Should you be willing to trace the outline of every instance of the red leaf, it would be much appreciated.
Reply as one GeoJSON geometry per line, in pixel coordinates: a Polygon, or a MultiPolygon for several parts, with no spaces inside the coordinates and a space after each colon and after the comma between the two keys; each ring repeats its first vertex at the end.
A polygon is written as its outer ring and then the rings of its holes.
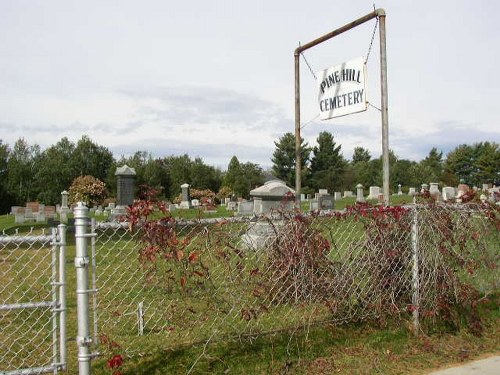
{"type": "Polygon", "coordinates": [[[190,254],[188,258],[188,261],[192,263],[193,262],[195,262],[198,258],[199,254],[196,252],[194,252],[190,254]]]}
{"type": "Polygon", "coordinates": [[[182,288],[184,288],[186,284],[186,279],[183,275],[180,279],[180,284],[182,288]]]}
{"type": "Polygon", "coordinates": [[[107,366],[112,369],[119,368],[123,363],[123,357],[120,355],[116,355],[107,361],[107,366]]]}

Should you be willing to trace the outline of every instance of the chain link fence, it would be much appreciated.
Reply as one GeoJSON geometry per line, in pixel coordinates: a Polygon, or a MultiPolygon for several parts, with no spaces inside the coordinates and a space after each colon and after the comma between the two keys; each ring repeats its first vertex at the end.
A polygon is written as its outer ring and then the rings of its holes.
{"type": "MultiPolygon", "coordinates": [[[[69,301],[79,307],[78,319],[90,324],[92,340],[83,324],[78,325],[77,343],[80,369],[90,370],[91,350],[103,351],[118,342],[121,354],[140,355],[164,349],[230,339],[250,339],[263,334],[294,330],[315,324],[352,322],[367,319],[403,318],[413,320],[414,327],[452,316],[457,305],[472,304],[498,293],[500,279],[499,269],[500,217],[498,207],[470,204],[453,204],[379,208],[359,207],[347,211],[305,215],[278,211],[274,215],[248,218],[243,217],[185,222],[170,218],[133,225],[126,223],[93,223],[88,234],[86,207],[82,207],[75,236],[75,259],[69,263],[76,271],[69,274],[69,301]]],[[[0,237],[0,374],[56,372],[66,367],[65,225],[50,233],[34,233],[0,237]]],[[[76,310],[69,314],[76,320],[76,310]]]]}
{"type": "Polygon", "coordinates": [[[142,354],[157,350],[213,341],[243,338],[328,322],[337,323],[392,316],[412,316],[416,329],[420,322],[442,315],[445,307],[461,301],[466,287],[484,296],[499,290],[498,256],[499,232],[497,211],[477,205],[413,205],[407,207],[367,208],[321,215],[299,215],[288,213],[258,217],[186,222],[167,220],[158,227],[129,228],[125,225],[93,224],[92,231],[98,235],[91,245],[95,272],[93,288],[98,290],[93,302],[94,332],[97,342],[118,342],[127,355],[142,354]]]}
{"type": "Polygon", "coordinates": [[[65,346],[59,343],[65,340],[64,303],[64,276],[61,277],[61,269],[64,273],[64,264],[59,268],[60,260],[64,258],[63,246],[58,241],[57,229],[54,228],[51,234],[30,232],[24,234],[0,235],[0,374],[36,374],[49,372],[56,373],[65,366],[65,346]]]}

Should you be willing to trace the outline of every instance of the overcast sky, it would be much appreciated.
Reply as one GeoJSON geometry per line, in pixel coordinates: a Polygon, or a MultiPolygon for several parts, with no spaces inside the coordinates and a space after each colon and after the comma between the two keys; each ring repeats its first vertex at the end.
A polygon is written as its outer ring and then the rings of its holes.
{"type": "MultiPolygon", "coordinates": [[[[45,148],[66,137],[75,142],[83,135],[110,149],[117,158],[143,149],[158,157],[187,153],[192,157],[200,156],[208,164],[225,168],[233,154],[242,162],[250,161],[269,167],[275,141],[286,132],[294,132],[294,91],[293,52],[299,42],[303,44],[373,11],[373,1],[261,0],[242,1],[98,0],[75,1],[67,0],[0,0],[0,140],[12,146],[20,136],[45,148]]],[[[485,141],[500,142],[500,85],[499,70],[500,46],[499,27],[500,2],[488,0],[394,1],[376,1],[376,7],[386,9],[389,100],[389,145],[401,159],[422,160],[433,146],[447,153],[458,144],[485,141]]],[[[375,158],[381,154],[381,112],[371,107],[367,112],[325,121],[314,120],[318,113],[316,81],[301,58],[302,134],[311,145],[322,130],[331,131],[347,159],[351,158],[354,146],[366,147],[375,158]]],[[[315,72],[367,54],[375,20],[307,51],[304,55],[315,72]]],[[[378,30],[368,62],[368,101],[380,108],[379,43],[378,30]]]]}

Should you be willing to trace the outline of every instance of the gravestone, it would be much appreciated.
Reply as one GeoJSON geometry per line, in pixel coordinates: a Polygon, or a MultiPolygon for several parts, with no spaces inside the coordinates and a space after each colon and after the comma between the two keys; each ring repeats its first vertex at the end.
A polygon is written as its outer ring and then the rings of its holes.
{"type": "Polygon", "coordinates": [[[134,191],[135,187],[135,183],[136,173],[135,169],[130,167],[125,164],[121,167],[117,168],[115,175],[117,178],[117,206],[125,206],[132,205],[135,197],[134,191]]]}
{"type": "Polygon", "coordinates": [[[430,183],[430,186],[429,191],[430,195],[434,197],[435,198],[439,197],[441,193],[440,193],[438,185],[438,183],[430,183]]]}
{"type": "Polygon", "coordinates": [[[348,198],[353,197],[353,192],[351,191],[344,191],[343,196],[344,198],[348,198]]]}
{"type": "Polygon", "coordinates": [[[272,243],[276,238],[276,232],[279,231],[283,224],[281,221],[275,221],[271,224],[268,220],[260,220],[250,224],[248,230],[242,235],[241,239],[242,243],[242,247],[249,250],[257,251],[265,248],[272,244],[272,243]]]}
{"type": "Polygon", "coordinates": [[[425,183],[421,185],[421,193],[425,193],[423,192],[428,191],[428,184],[425,183]]]}
{"type": "Polygon", "coordinates": [[[416,188],[414,187],[410,187],[409,190],[408,195],[413,196],[417,195],[416,194],[416,188]]]}
{"type": "Polygon", "coordinates": [[[19,207],[14,211],[15,219],[15,223],[24,223],[25,221],[25,208],[23,207],[19,207]]]}
{"type": "Polygon", "coordinates": [[[321,210],[333,210],[334,208],[334,197],[330,195],[320,195],[318,199],[318,209],[321,210]]]}
{"type": "Polygon", "coordinates": [[[186,183],[181,185],[181,204],[180,202],[179,208],[184,209],[188,209],[192,207],[189,189],[190,185],[186,183]]]}
{"type": "Polygon", "coordinates": [[[461,197],[466,193],[470,191],[470,189],[468,185],[463,182],[463,180],[460,181],[462,182],[458,185],[457,190],[456,198],[458,203],[461,203],[462,199],[461,197]]]}
{"type": "Polygon", "coordinates": [[[241,216],[249,215],[253,215],[254,209],[254,201],[242,201],[238,203],[238,205],[237,214],[241,216]]]}
{"type": "Polygon", "coordinates": [[[60,214],[66,214],[70,212],[70,209],[68,205],[68,198],[69,194],[67,191],[63,191],[62,193],[61,191],[61,205],[59,211],[60,214]]]}
{"type": "Polygon", "coordinates": [[[482,190],[484,191],[488,191],[490,187],[490,185],[488,184],[482,184],[482,190]]]}
{"type": "Polygon", "coordinates": [[[259,187],[250,191],[250,195],[254,201],[254,214],[266,214],[275,209],[291,210],[294,206],[294,199],[291,197],[295,195],[295,191],[289,187],[281,180],[270,180],[259,187]],[[286,202],[285,199],[288,195],[290,199],[289,198],[286,202]]]}
{"type": "Polygon", "coordinates": [[[443,199],[444,201],[448,201],[451,199],[455,199],[456,191],[455,193],[455,188],[452,186],[445,186],[443,189],[443,199]]]}
{"type": "Polygon", "coordinates": [[[55,219],[56,217],[56,207],[54,206],[46,206],[44,209],[44,213],[46,218],[49,219],[55,219]]]}
{"type": "Polygon", "coordinates": [[[380,187],[378,186],[370,186],[369,190],[369,194],[367,198],[368,199],[378,199],[378,198],[380,194],[380,187]]]}
{"type": "Polygon", "coordinates": [[[227,210],[234,211],[236,211],[238,206],[238,202],[232,201],[231,201],[227,203],[227,210]]]}
{"type": "Polygon", "coordinates": [[[191,202],[191,206],[194,207],[199,207],[200,205],[200,203],[198,199],[192,199],[191,202]]]}
{"type": "Polygon", "coordinates": [[[317,200],[314,199],[309,201],[309,210],[311,211],[315,211],[319,209],[319,204],[318,200],[317,200]]]}
{"type": "Polygon", "coordinates": [[[342,198],[342,193],[340,192],[335,192],[334,195],[334,200],[341,200],[342,198]]]}
{"type": "Polygon", "coordinates": [[[402,185],[400,184],[398,184],[398,193],[396,194],[400,195],[404,194],[402,192],[402,185]]]}
{"type": "Polygon", "coordinates": [[[363,185],[362,184],[358,184],[356,187],[356,202],[359,203],[364,203],[365,201],[363,189],[363,185]]]}
{"type": "Polygon", "coordinates": [[[319,195],[328,195],[328,190],[326,189],[319,189],[318,191],[319,195]]]}

